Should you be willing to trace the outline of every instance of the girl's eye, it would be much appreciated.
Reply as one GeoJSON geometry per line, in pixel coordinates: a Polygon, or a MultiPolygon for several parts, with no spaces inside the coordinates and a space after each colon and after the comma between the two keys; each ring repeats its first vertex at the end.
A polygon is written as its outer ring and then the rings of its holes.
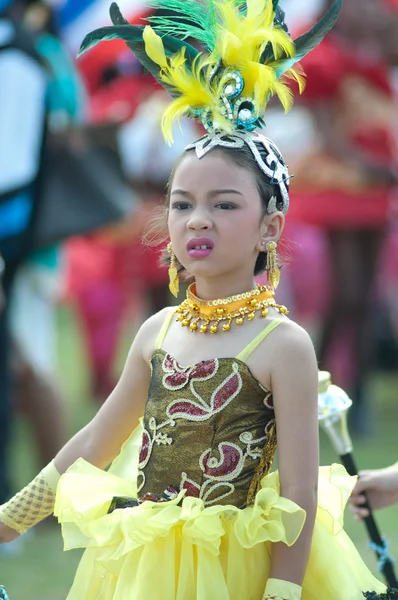
{"type": "Polygon", "coordinates": [[[222,210],[233,210],[237,208],[236,205],[229,202],[223,202],[218,204],[217,203],[216,207],[221,209],[222,210]]]}
{"type": "Polygon", "coordinates": [[[179,202],[174,202],[172,205],[172,209],[173,209],[181,211],[190,208],[190,204],[186,202],[181,201],[179,202]]]}

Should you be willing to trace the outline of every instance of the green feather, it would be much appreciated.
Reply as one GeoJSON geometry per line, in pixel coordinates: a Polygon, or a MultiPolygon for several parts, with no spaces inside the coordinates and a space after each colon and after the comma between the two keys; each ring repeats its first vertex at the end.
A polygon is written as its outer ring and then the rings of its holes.
{"type": "Polygon", "coordinates": [[[113,1],[110,7],[110,14],[111,20],[114,25],[128,25],[129,23],[122,15],[118,5],[114,2],[113,1]]]}
{"type": "MultiPolygon", "coordinates": [[[[294,57],[282,57],[278,59],[278,67],[276,70],[277,77],[280,77],[313,50],[320,43],[333,27],[339,15],[342,5],[343,0],[334,0],[333,4],[326,13],[310,31],[294,40],[296,51],[294,57]]],[[[261,62],[264,64],[275,61],[271,48],[268,45],[261,58],[261,62]]]]}
{"type": "Polygon", "coordinates": [[[320,44],[324,37],[328,34],[335,24],[337,20],[343,4],[343,0],[334,0],[333,4],[327,12],[313,28],[308,32],[295,40],[296,54],[296,62],[302,59],[316,47],[320,44]]]}
{"type": "MultiPolygon", "coordinates": [[[[177,95],[174,89],[163,82],[160,77],[160,67],[147,56],[143,39],[143,33],[144,27],[131,25],[124,19],[116,3],[112,3],[110,13],[114,26],[103,27],[93,31],[85,36],[80,48],[78,57],[102,41],[108,41],[116,39],[122,39],[141,63],[145,70],[147,71],[173,96],[177,95]]],[[[166,55],[170,57],[179,52],[185,47],[185,56],[188,68],[199,54],[195,48],[183,41],[168,35],[162,37],[166,55]]]]}
{"type": "Polygon", "coordinates": [[[148,17],[148,21],[152,24],[157,33],[165,33],[185,40],[191,37],[195,39],[205,46],[211,52],[216,44],[216,29],[217,25],[216,8],[214,0],[207,0],[203,2],[190,2],[187,0],[150,0],[149,6],[157,10],[163,10],[172,14],[160,15],[155,15],[148,17]]]}
{"type": "Polygon", "coordinates": [[[275,10],[275,13],[274,24],[279,26],[285,31],[288,33],[288,28],[285,22],[285,12],[278,6],[276,6],[274,10],[275,10]]]}

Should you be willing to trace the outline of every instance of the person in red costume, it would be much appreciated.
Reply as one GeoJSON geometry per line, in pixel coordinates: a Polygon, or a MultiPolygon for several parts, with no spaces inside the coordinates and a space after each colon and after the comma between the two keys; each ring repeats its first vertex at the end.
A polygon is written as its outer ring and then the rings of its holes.
{"type": "Polygon", "coordinates": [[[308,223],[326,229],[333,269],[333,288],[319,344],[319,355],[322,368],[328,368],[331,349],[337,340],[344,339],[352,367],[351,393],[355,402],[354,423],[359,431],[366,425],[363,397],[365,378],[373,363],[373,347],[368,310],[374,302],[373,283],[379,260],[379,253],[388,222],[394,211],[394,200],[397,196],[394,159],[396,154],[394,131],[396,108],[391,81],[390,66],[395,61],[391,22],[397,23],[396,14],[387,6],[376,0],[346,0],[342,13],[334,31],[302,64],[307,76],[307,89],[301,100],[308,106],[315,121],[319,147],[302,155],[294,167],[296,178],[293,188],[291,212],[292,220],[308,223]]]}

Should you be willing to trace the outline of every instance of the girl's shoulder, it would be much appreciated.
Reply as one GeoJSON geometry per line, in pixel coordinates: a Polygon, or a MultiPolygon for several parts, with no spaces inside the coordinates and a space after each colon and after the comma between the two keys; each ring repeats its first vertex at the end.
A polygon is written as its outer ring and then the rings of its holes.
{"type": "Polygon", "coordinates": [[[137,334],[137,337],[140,341],[143,348],[143,355],[149,359],[152,355],[156,345],[156,342],[162,330],[163,326],[167,323],[174,313],[177,308],[174,306],[169,306],[164,308],[147,319],[141,326],[137,334]]]}
{"type": "Polygon", "coordinates": [[[173,315],[177,307],[175,306],[169,306],[162,309],[156,313],[152,315],[142,323],[141,329],[145,329],[148,333],[152,331],[158,333],[160,329],[166,321],[169,318],[173,315]]]}
{"type": "Polygon", "coordinates": [[[286,317],[281,320],[280,325],[276,328],[275,333],[272,337],[272,341],[275,347],[283,351],[289,350],[295,352],[295,351],[312,350],[314,348],[312,340],[308,332],[296,322],[286,317]]]}

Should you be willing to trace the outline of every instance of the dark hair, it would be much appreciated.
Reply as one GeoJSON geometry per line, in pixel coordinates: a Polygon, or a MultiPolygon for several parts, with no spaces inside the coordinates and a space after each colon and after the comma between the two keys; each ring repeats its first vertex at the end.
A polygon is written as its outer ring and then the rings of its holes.
{"type": "MultiPolygon", "coordinates": [[[[263,215],[267,214],[267,210],[269,202],[272,197],[277,197],[276,206],[278,210],[282,210],[283,202],[278,184],[271,183],[270,179],[259,167],[249,147],[245,144],[241,147],[234,147],[216,146],[208,152],[219,152],[226,156],[238,166],[250,170],[255,177],[258,191],[263,209],[263,215]]],[[[162,243],[168,239],[167,232],[166,220],[168,208],[170,200],[170,192],[175,173],[185,156],[194,151],[192,148],[184,152],[179,158],[175,164],[168,180],[166,187],[166,195],[161,206],[151,222],[145,236],[143,241],[151,245],[162,243]]],[[[266,252],[259,252],[256,261],[254,271],[255,276],[259,275],[265,271],[267,259],[266,252]]],[[[265,163],[268,155],[262,144],[256,142],[256,147],[265,163]]],[[[164,250],[161,257],[161,265],[168,265],[170,261],[170,257],[166,250],[164,250]]],[[[181,263],[176,259],[176,265],[179,273],[190,277],[181,263]]]]}

